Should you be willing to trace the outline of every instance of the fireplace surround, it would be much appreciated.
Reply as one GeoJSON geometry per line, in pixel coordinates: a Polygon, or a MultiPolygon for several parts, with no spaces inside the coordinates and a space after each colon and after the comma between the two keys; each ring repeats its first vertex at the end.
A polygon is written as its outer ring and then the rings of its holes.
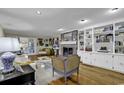
{"type": "Polygon", "coordinates": [[[63,56],[66,56],[74,54],[73,53],[73,48],[63,47],[63,56]]]}
{"type": "Polygon", "coordinates": [[[61,50],[60,48],[61,54],[61,55],[66,56],[70,55],[77,54],[77,46],[75,44],[69,45],[71,44],[64,44],[62,45],[61,46],[61,50]]]}

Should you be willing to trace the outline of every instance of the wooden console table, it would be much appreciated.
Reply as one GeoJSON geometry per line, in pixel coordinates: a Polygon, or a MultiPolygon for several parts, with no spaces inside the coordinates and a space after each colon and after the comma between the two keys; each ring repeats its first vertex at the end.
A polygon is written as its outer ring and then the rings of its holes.
{"type": "Polygon", "coordinates": [[[30,84],[34,84],[35,82],[35,71],[31,66],[27,65],[23,66],[22,65],[22,69],[25,71],[23,73],[18,71],[16,71],[16,70],[11,73],[7,74],[0,74],[0,85],[17,85],[30,84]]]}

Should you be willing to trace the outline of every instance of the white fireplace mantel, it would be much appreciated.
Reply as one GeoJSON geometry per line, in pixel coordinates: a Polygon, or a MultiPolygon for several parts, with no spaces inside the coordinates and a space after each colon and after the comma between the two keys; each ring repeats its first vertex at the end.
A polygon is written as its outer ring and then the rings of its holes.
{"type": "Polygon", "coordinates": [[[59,43],[61,44],[76,44],[76,41],[63,41],[61,42],[59,43]]]}
{"type": "Polygon", "coordinates": [[[76,41],[63,41],[61,42],[60,43],[60,55],[63,55],[63,48],[72,48],[73,50],[73,54],[77,54],[77,45],[76,41]]]}

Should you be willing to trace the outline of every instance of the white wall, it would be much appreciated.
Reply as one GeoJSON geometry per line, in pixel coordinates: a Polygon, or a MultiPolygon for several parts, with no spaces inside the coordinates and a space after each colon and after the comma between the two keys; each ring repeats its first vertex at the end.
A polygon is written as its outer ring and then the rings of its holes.
{"type": "MultiPolygon", "coordinates": [[[[0,27],[0,37],[3,37],[4,35],[2,27],[0,27]]],[[[0,59],[0,69],[4,68],[3,67],[3,65],[0,59]]],[[[0,55],[1,57],[1,53],[0,55]]]]}
{"type": "Polygon", "coordinates": [[[0,27],[0,37],[3,37],[4,35],[4,33],[2,27],[0,27]]]}

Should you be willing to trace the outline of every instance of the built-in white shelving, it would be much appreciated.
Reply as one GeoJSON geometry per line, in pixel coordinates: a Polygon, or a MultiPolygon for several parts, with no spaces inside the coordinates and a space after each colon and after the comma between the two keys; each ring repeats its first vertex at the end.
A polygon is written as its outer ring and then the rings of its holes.
{"type": "Polygon", "coordinates": [[[92,51],[92,29],[86,29],[85,34],[85,51],[92,51]]]}
{"type": "Polygon", "coordinates": [[[82,32],[79,32],[79,50],[85,51],[84,50],[84,31],[80,31],[82,32]]]}
{"type": "Polygon", "coordinates": [[[115,28],[115,53],[117,53],[124,54],[124,22],[119,22],[121,23],[116,23],[115,26],[116,30],[115,28]]]}
{"type": "MultiPolygon", "coordinates": [[[[91,28],[80,31],[79,32],[79,50],[86,51],[90,51],[94,50],[93,52],[111,53],[123,53],[124,55],[124,28],[121,28],[120,24],[122,23],[118,23],[116,24],[115,24],[115,29],[117,30],[112,29],[114,28],[114,25],[113,24],[103,25],[105,26],[94,27],[93,30],[91,28]],[[120,27],[116,27],[116,26],[120,26],[121,29],[118,28],[120,27]],[[121,46],[120,44],[121,42],[121,46]]],[[[124,24],[124,22],[123,24],[122,27],[124,24]]]]}
{"type": "Polygon", "coordinates": [[[94,48],[96,49],[93,49],[97,52],[112,53],[113,51],[113,25],[111,24],[109,25],[107,25],[99,27],[94,28],[94,48]]]}
{"type": "Polygon", "coordinates": [[[81,32],[79,29],[79,33],[78,54],[81,58],[81,61],[85,64],[91,65],[107,69],[119,72],[124,73],[124,20],[123,22],[119,22],[115,21],[117,22],[113,22],[98,26],[95,26],[87,28],[82,29],[81,32]],[[90,47],[92,51],[89,52],[87,49],[87,47],[90,47]],[[92,32],[89,32],[90,31],[92,32]]]}

